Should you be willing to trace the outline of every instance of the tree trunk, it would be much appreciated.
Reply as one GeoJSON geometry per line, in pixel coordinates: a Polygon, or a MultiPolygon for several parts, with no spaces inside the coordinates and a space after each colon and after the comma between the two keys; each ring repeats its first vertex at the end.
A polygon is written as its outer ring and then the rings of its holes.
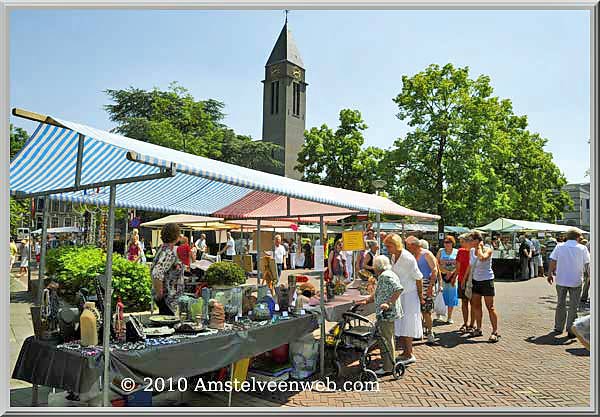
{"type": "Polygon", "coordinates": [[[438,248],[443,248],[443,236],[445,236],[445,222],[444,218],[445,214],[444,195],[444,189],[443,185],[444,179],[443,156],[445,150],[446,140],[446,134],[445,132],[440,135],[440,141],[436,158],[437,168],[436,184],[437,202],[437,213],[440,217],[438,224],[438,248]]]}

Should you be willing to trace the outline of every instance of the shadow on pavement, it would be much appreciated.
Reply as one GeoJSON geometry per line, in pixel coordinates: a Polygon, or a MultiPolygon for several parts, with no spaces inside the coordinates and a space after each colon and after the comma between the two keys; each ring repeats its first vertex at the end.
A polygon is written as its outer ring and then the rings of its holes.
{"type": "MultiPolygon", "coordinates": [[[[435,331],[436,341],[433,345],[438,346],[445,348],[453,348],[459,345],[464,344],[471,344],[488,343],[488,339],[484,336],[472,338],[467,335],[459,333],[458,330],[450,331],[441,333],[435,331]]],[[[421,343],[426,345],[426,342],[421,343]]]]}
{"type": "Polygon", "coordinates": [[[567,352],[575,356],[580,356],[585,357],[585,356],[589,357],[590,356],[590,352],[586,349],[582,347],[583,348],[576,348],[566,349],[566,353],[567,352]]]}
{"type": "Polygon", "coordinates": [[[551,332],[542,336],[531,336],[525,339],[526,342],[531,343],[538,345],[569,345],[576,342],[576,339],[569,339],[568,336],[561,336],[553,332],[551,332]]]}

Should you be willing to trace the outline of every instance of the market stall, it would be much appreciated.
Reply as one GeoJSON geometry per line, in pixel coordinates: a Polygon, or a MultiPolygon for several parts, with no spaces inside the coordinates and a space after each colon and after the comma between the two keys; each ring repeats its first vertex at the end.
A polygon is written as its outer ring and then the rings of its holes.
{"type": "MultiPolygon", "coordinates": [[[[561,234],[566,232],[573,227],[548,223],[519,220],[504,218],[499,218],[486,225],[476,228],[481,231],[492,234],[498,237],[496,246],[493,253],[493,267],[495,275],[502,278],[515,279],[519,276],[521,276],[520,272],[519,248],[518,235],[525,233],[536,233],[538,238],[543,238],[551,236],[553,234],[561,234]]],[[[578,229],[582,233],[588,234],[588,232],[578,229]]]]}
{"type": "MultiPolygon", "coordinates": [[[[172,213],[225,217],[217,214],[221,209],[237,205],[244,206],[244,215],[230,214],[226,217],[255,220],[260,232],[261,221],[278,220],[319,221],[321,236],[326,219],[361,213],[375,213],[377,220],[384,214],[430,219],[438,217],[405,208],[383,197],[308,183],[252,170],[165,148],[56,118],[15,109],[13,115],[40,122],[32,137],[10,164],[10,186],[12,195],[18,198],[42,197],[46,200],[50,199],[108,206],[106,245],[105,287],[103,301],[103,323],[113,323],[112,286],[112,273],[115,208],[120,207],[172,213]],[[254,205],[239,204],[244,199],[254,205]],[[26,169],[35,164],[36,170],[26,169]],[[39,172],[49,173],[40,178],[39,172]]],[[[104,330],[101,343],[96,344],[102,350],[103,404],[107,407],[114,352],[110,350],[112,332],[104,330]]],[[[44,211],[42,233],[42,250],[40,278],[44,278],[48,214],[44,211]]],[[[325,312],[323,278],[321,273],[320,282],[320,312],[325,312]]],[[[324,358],[324,317],[321,313],[321,362],[324,358]]],[[[48,367],[39,356],[33,367],[48,367]]],[[[43,305],[40,298],[36,304],[43,305]]]]}

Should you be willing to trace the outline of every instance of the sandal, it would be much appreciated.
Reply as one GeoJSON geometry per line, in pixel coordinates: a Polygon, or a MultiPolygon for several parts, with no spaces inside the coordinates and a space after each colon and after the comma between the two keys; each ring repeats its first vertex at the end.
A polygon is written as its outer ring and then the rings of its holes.
{"type": "Polygon", "coordinates": [[[479,337],[483,335],[483,333],[481,329],[474,329],[476,328],[472,329],[470,333],[470,337],[479,337]]]}
{"type": "Polygon", "coordinates": [[[469,331],[469,327],[465,324],[464,324],[460,327],[459,332],[463,334],[468,332],[469,331]]]}
{"type": "Polygon", "coordinates": [[[500,337],[500,336],[497,332],[490,334],[489,342],[491,343],[495,343],[499,341],[500,337]]]}

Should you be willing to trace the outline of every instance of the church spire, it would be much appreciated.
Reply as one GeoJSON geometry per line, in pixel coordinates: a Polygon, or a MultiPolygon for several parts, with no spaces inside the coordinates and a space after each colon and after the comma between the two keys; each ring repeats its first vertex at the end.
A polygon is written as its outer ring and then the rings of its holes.
{"type": "Polygon", "coordinates": [[[287,20],[288,10],[286,10],[285,18],[285,22],[273,49],[267,61],[266,66],[285,61],[289,62],[304,69],[304,65],[297,47],[288,28],[288,24],[287,20]]]}

